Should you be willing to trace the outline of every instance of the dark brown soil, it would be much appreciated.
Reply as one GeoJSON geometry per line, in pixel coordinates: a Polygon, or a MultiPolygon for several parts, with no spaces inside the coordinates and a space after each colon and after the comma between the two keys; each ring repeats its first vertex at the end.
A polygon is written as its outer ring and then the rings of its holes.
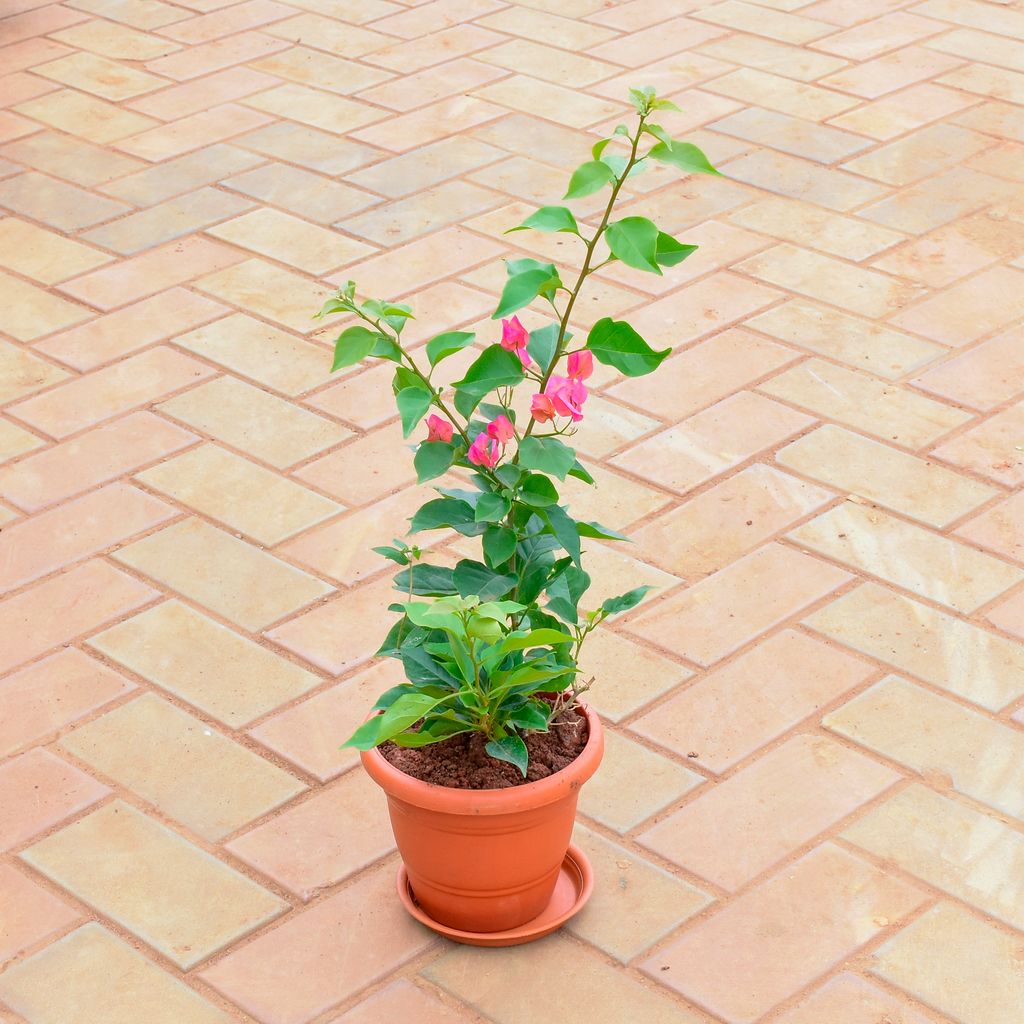
{"type": "Polygon", "coordinates": [[[525,780],[513,765],[495,759],[485,752],[486,738],[479,733],[464,733],[422,748],[404,748],[387,741],[378,748],[386,760],[401,771],[422,781],[451,788],[466,789],[497,789],[513,787],[546,778],[570,764],[582,751],[588,739],[586,720],[574,710],[562,714],[547,733],[533,732],[523,737],[530,757],[525,780]]]}

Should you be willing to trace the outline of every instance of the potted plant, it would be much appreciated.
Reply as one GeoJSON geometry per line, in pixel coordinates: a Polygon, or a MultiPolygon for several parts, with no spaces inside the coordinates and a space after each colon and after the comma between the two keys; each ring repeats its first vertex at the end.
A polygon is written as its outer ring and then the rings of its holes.
{"type": "Polygon", "coordinates": [[[603,749],[601,723],[580,696],[588,687],[578,668],[581,646],[603,620],[637,606],[650,587],[638,587],[585,612],[579,609],[591,581],[582,564],[587,539],[626,539],[598,523],[576,521],[559,501],[558,484],[568,476],[594,483],[568,442],[583,419],[594,360],[632,378],[654,372],[671,350],[654,350],[628,323],[605,316],[582,342],[569,331],[574,306],[589,276],[615,261],[657,275],[695,251],[639,216],[611,219],[625,181],[656,160],[688,173],[717,173],[697,146],[674,140],[650,118],[658,111],[679,109],[647,88],[629,90],[638,117],[632,128],[621,123],[571,176],[565,200],[579,200],[608,188],[608,200],[594,229],[581,224],[566,206],[545,206],[512,229],[574,234],[584,248],[576,283],[567,286],[555,265],[529,258],[509,259],[505,284],[493,319],[501,320],[501,338],[481,349],[461,378],[445,388],[434,379],[438,364],[476,343],[473,332],[447,331],[413,351],[401,338],[413,309],[402,303],[357,298],[351,281],[326,303],[318,316],[349,313],[352,322],[337,337],[333,370],[349,367],[371,356],[395,363],[393,388],[405,438],[426,427],[412,457],[419,484],[450,477],[412,517],[409,534],[445,529],[480,542],[480,555],[448,565],[429,563],[417,545],[400,540],[375,550],[401,567],[394,584],[403,597],[390,607],[398,616],[378,654],[401,660],[407,681],[381,695],[371,716],[345,744],[360,749],[364,767],[387,794],[394,833],[404,863],[398,888],[408,908],[432,927],[463,941],[497,945],[530,940],[552,930],[583,905],[591,883],[585,857],[570,844],[579,787],[596,771],[603,749]],[[528,333],[515,314],[537,300],[551,309],[551,322],[528,333]]]}

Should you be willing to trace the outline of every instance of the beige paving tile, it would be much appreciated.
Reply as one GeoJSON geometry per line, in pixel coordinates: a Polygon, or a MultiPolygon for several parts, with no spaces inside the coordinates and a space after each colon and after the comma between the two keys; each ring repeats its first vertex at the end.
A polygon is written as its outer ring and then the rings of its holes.
{"type": "Polygon", "coordinates": [[[200,278],[195,285],[204,292],[300,333],[307,334],[320,327],[319,322],[312,319],[329,295],[328,289],[298,275],[257,259],[251,259],[200,278]]]}
{"type": "Polygon", "coordinates": [[[86,52],[79,52],[33,68],[33,72],[46,78],[117,103],[160,88],[167,84],[166,80],[128,65],[86,52]]]}
{"type": "Polygon", "coordinates": [[[182,823],[198,836],[214,842],[278,807],[306,788],[297,779],[150,692],[72,731],[61,739],[60,746],[104,776],[132,791],[163,814],[182,823]]]}
{"type": "Polygon", "coordinates": [[[281,469],[303,460],[352,436],[349,429],[294,403],[286,401],[227,374],[159,404],[157,408],[192,428],[281,469]]]}
{"type": "Polygon", "coordinates": [[[401,664],[393,659],[382,660],[306,700],[268,718],[249,731],[250,735],[263,745],[314,776],[322,782],[326,782],[359,763],[358,751],[340,746],[366,718],[380,694],[405,680],[401,664]]]}
{"type": "MultiPolygon", "coordinates": [[[[68,378],[68,373],[56,365],[10,343],[5,341],[0,341],[0,402],[5,404],[50,386],[68,378]]],[[[16,294],[12,294],[11,298],[16,298],[16,294]]]]}
{"type": "Polygon", "coordinates": [[[703,780],[699,774],[654,752],[615,730],[605,729],[605,751],[601,773],[590,780],[580,795],[579,808],[584,814],[619,833],[627,832],[701,784],[703,780]],[[639,789],[629,786],[627,779],[644,778],[644,786],[639,789]]]}
{"type": "Polygon", "coordinates": [[[204,77],[161,89],[158,94],[139,97],[131,103],[132,109],[165,121],[171,121],[194,114],[211,106],[235,101],[278,84],[273,77],[244,66],[236,66],[217,71],[204,77]]]}
{"type": "Polygon", "coordinates": [[[238,858],[306,901],[322,890],[355,874],[394,849],[386,802],[375,783],[363,771],[353,771],[298,805],[288,809],[227,844],[227,849],[238,858]]]}
{"type": "Polygon", "coordinates": [[[330,351],[248,316],[237,313],[177,337],[175,344],[226,368],[288,395],[297,395],[327,381],[330,374],[330,351]]]}
{"type": "Polygon", "coordinates": [[[710,126],[712,130],[767,146],[823,164],[829,164],[847,158],[872,145],[872,140],[823,124],[815,123],[780,112],[746,107],[730,114],[710,126]]]}
{"type": "Polygon", "coordinates": [[[314,14],[301,14],[275,24],[265,31],[293,43],[305,43],[326,51],[348,57],[359,57],[396,41],[394,37],[371,29],[365,29],[314,14]]]}
{"type": "Polygon", "coordinates": [[[395,862],[390,862],[368,872],[350,886],[311,907],[292,915],[283,923],[202,972],[202,979],[256,1017],[286,1024],[304,1024],[426,950],[434,940],[433,935],[409,917],[394,898],[395,862]],[[358,930],[351,926],[356,918],[361,922],[358,930]]]}
{"type": "Polygon", "coordinates": [[[5,851],[18,846],[104,798],[110,791],[106,786],[48,751],[36,748],[5,762],[0,768],[0,849],[5,851]]]}
{"type": "Polygon", "coordinates": [[[335,134],[343,134],[376,121],[382,116],[380,110],[371,106],[316,89],[290,82],[244,100],[245,105],[266,113],[284,117],[335,134]]]}
{"type": "Polygon", "coordinates": [[[34,169],[83,186],[94,186],[144,168],[143,162],[59,133],[43,131],[3,146],[4,155],[34,169]]]}
{"type": "Polygon", "coordinates": [[[117,60],[122,59],[140,61],[150,60],[181,49],[179,44],[154,34],[143,32],[102,19],[90,19],[81,24],[53,33],[53,37],[70,46],[102,55],[117,60]]]}
{"type": "Polygon", "coordinates": [[[542,941],[509,949],[504,955],[501,974],[491,974],[484,950],[468,946],[452,946],[422,972],[425,977],[497,1024],[529,1024],[548,1014],[570,1021],[585,1004],[591,1024],[608,1024],[626,1019],[642,1019],[652,1024],[699,1024],[700,1016],[655,989],[645,986],[595,954],[557,934],[542,941]]]}
{"type": "Polygon", "coordinates": [[[795,851],[887,789],[901,777],[896,772],[829,739],[805,733],[792,738],[702,794],[640,835],[641,844],[720,886],[733,891],[795,851]]]}
{"type": "Polygon", "coordinates": [[[41,1024],[64,1024],[76,1015],[113,1024],[133,1024],[141,1018],[152,1024],[228,1024],[229,1017],[177,978],[150,961],[97,923],[91,922],[27,960],[13,966],[0,979],[0,996],[26,1018],[41,1024]],[[111,978],[117,978],[117,987],[111,985],[111,978]]]}
{"type": "Polygon", "coordinates": [[[631,722],[628,729],[720,775],[841,696],[865,682],[874,671],[873,666],[792,629],[771,636],[735,660],[697,680],[656,708],[631,722]]]}
{"type": "Polygon", "coordinates": [[[359,1003],[352,1009],[333,1020],[330,1024],[372,1024],[383,1019],[414,1019],[421,1024],[469,1024],[473,1019],[473,1013],[461,1004],[455,1005],[444,1003],[434,995],[404,979],[400,979],[359,1003]]]}
{"type": "Polygon", "coordinates": [[[0,220],[0,264],[47,286],[85,272],[110,261],[112,257],[105,253],[13,217],[0,220]]]}
{"type": "Polygon", "coordinates": [[[177,52],[163,51],[167,55],[150,61],[146,66],[151,71],[181,81],[186,81],[254,59],[288,47],[284,41],[274,39],[263,33],[252,31],[238,34],[185,49],[175,46],[177,52]]]}
{"type": "Polygon", "coordinates": [[[962,354],[941,363],[914,380],[915,385],[938,396],[985,411],[989,411],[1009,400],[1018,396],[1021,390],[1019,386],[1024,366],[1021,355],[1018,332],[1013,328],[969,349],[962,354]]]}
{"type": "MultiPolygon", "coordinates": [[[[304,46],[296,46],[253,62],[251,66],[280,78],[334,92],[347,96],[393,78],[391,74],[355,61],[347,60],[304,46]]],[[[268,88],[275,84],[270,79],[267,83],[268,88]]]]}
{"type": "Polygon", "coordinates": [[[337,231],[328,230],[276,210],[262,208],[210,229],[208,233],[234,244],[280,260],[311,274],[322,275],[340,266],[377,252],[374,248],[349,238],[337,231]]]}
{"type": "Polygon", "coordinates": [[[824,844],[694,927],[644,964],[645,972],[733,1024],[752,1024],[778,1003],[854,954],[891,922],[904,916],[925,900],[925,893],[830,844],[824,844]],[[770,936],[774,954],[769,958],[764,955],[766,937],[770,936]]]}
{"type": "Polygon", "coordinates": [[[765,13],[757,6],[736,0],[727,0],[700,11],[696,16],[716,24],[740,31],[750,31],[755,34],[790,43],[800,44],[807,43],[830,33],[833,29],[829,24],[783,10],[769,10],[765,13]]]}
{"type": "Polygon", "coordinates": [[[257,548],[193,517],[120,549],[114,556],[121,562],[190,598],[246,629],[261,629],[331,592],[329,586],[257,548]]]}
{"type": "Polygon", "coordinates": [[[1024,459],[1021,454],[1021,430],[1024,423],[1024,406],[1017,404],[1002,411],[934,449],[934,456],[956,467],[971,470],[980,475],[1010,487],[1017,487],[1024,479],[1024,459]]]}
{"type": "Polygon", "coordinates": [[[319,685],[320,678],[172,599],[114,626],[89,639],[89,646],[150,682],[184,700],[232,727],[241,727],[319,685]]]}
{"type": "Polygon", "coordinates": [[[584,850],[597,874],[608,882],[596,888],[586,908],[568,924],[568,930],[625,964],[712,902],[712,898],[694,885],[675,877],[621,846],[608,840],[582,825],[576,825],[574,840],[584,850]]]}
{"type": "Polygon", "coordinates": [[[858,1024],[863,1021],[870,1021],[872,1015],[882,1022],[887,1016],[892,1024],[934,1024],[934,1017],[926,1016],[923,1010],[855,974],[845,972],[832,978],[792,1009],[779,1018],[780,1024],[818,1024],[826,1020],[833,1024],[858,1024]]]}
{"type": "Polygon", "coordinates": [[[86,95],[73,89],[63,89],[17,105],[17,111],[42,123],[96,144],[108,144],[154,127],[158,124],[155,120],[121,108],[104,100],[86,95]]]}
{"type": "Polygon", "coordinates": [[[1024,496],[1018,493],[1007,498],[971,520],[957,530],[957,534],[1006,558],[1020,562],[1024,551],[1024,496]]]}
{"type": "Polygon", "coordinates": [[[858,570],[873,575],[965,614],[972,612],[1021,580],[1018,569],[966,546],[873,509],[847,502],[796,529],[788,535],[794,542],[858,570]]]}
{"type": "Polygon", "coordinates": [[[916,922],[890,940],[875,953],[873,970],[880,978],[900,987],[963,1024],[1000,1024],[1016,1011],[1024,994],[1024,984],[1015,965],[1019,943],[1016,938],[980,920],[964,908],[944,902],[935,907],[916,922]]]}
{"type": "Polygon", "coordinates": [[[0,895],[4,908],[4,917],[0,927],[0,962],[7,962],[30,947],[61,932],[78,919],[79,914],[66,903],[33,882],[12,864],[0,863],[0,895]]]}
{"type": "Polygon", "coordinates": [[[632,618],[624,628],[631,633],[706,667],[738,649],[764,631],[786,620],[850,580],[847,574],[823,562],[778,544],[769,544],[736,561],[727,567],[632,618]]]}
{"type": "Polygon", "coordinates": [[[48,737],[77,719],[130,692],[135,687],[129,681],[106,666],[75,648],[68,648],[5,677],[0,682],[0,757],[5,757],[25,746],[48,737]]]}
{"type": "Polygon", "coordinates": [[[20,858],[80,899],[133,933],[180,967],[187,970],[239,938],[282,913],[287,903],[125,802],[116,800],[23,851],[20,858]]]}
{"type": "Polygon", "coordinates": [[[1020,731],[937,695],[897,676],[889,676],[824,718],[823,725],[846,738],[920,774],[926,782],[956,791],[1011,815],[1024,818],[1024,773],[1021,769],[1024,738],[1020,731]]]}
{"type": "Polygon", "coordinates": [[[993,917],[1019,929],[1024,918],[1024,891],[1020,866],[1024,857],[1024,836],[1002,822],[916,783],[873,809],[844,831],[843,838],[910,874],[993,917]]]}
{"type": "Polygon", "coordinates": [[[707,84],[709,91],[727,96],[742,103],[757,104],[782,113],[812,121],[820,121],[837,116],[857,105],[857,100],[831,89],[792,80],[781,76],[751,68],[740,68],[707,84]]]}
{"type": "Polygon", "coordinates": [[[843,644],[931,684],[996,712],[1024,692],[1021,670],[1024,665],[1024,647],[970,623],[901,596],[868,582],[811,615],[806,621],[811,628],[843,644]]]}
{"type": "Polygon", "coordinates": [[[342,511],[342,507],[278,474],[212,444],[206,444],[153,467],[137,475],[137,480],[261,543],[272,546],[342,511]]]}
{"type": "Polygon", "coordinates": [[[834,488],[853,493],[930,526],[942,528],[995,496],[994,489],[925,459],[916,457],[831,424],[827,424],[778,451],[776,458],[779,464],[834,488]]]}
{"type": "Polygon", "coordinates": [[[583,128],[618,113],[616,105],[608,101],[525,75],[516,74],[472,91],[474,95],[488,102],[531,114],[544,103],[552,120],[570,127],[583,128]]]}
{"type": "Polygon", "coordinates": [[[745,33],[735,33],[707,41],[697,47],[698,52],[738,65],[784,75],[805,82],[812,82],[823,76],[844,66],[846,62],[837,57],[818,52],[819,46],[813,50],[745,33]]]}
{"type": "MultiPolygon", "coordinates": [[[[19,341],[27,342],[86,320],[92,315],[92,311],[80,304],[61,298],[11,275],[0,272],[0,300],[8,311],[4,324],[5,332],[19,341]]],[[[20,352],[18,361],[28,365],[38,365],[41,361],[20,352]]],[[[10,347],[4,341],[3,351],[10,347]]],[[[4,356],[5,362],[14,357],[4,356]]],[[[54,368],[51,373],[60,373],[54,368]]]]}

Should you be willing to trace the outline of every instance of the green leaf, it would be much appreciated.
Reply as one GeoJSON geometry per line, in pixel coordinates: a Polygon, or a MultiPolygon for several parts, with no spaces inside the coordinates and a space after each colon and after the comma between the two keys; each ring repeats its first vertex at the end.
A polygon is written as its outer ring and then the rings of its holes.
{"type": "Polygon", "coordinates": [[[417,475],[417,483],[423,483],[443,475],[451,466],[455,457],[455,451],[451,444],[438,441],[424,441],[418,446],[414,459],[414,465],[417,475]]]}
{"type": "Polygon", "coordinates": [[[673,166],[688,174],[702,173],[716,175],[721,175],[711,164],[705,154],[697,146],[690,143],[672,140],[671,145],[661,142],[652,147],[648,154],[650,158],[673,166]]]}
{"type": "Polygon", "coordinates": [[[529,305],[554,279],[545,270],[528,270],[507,279],[498,306],[491,318],[493,319],[505,317],[529,305]]]}
{"type": "Polygon", "coordinates": [[[636,588],[616,597],[607,599],[601,604],[601,611],[608,615],[618,614],[633,608],[640,603],[646,594],[655,588],[645,585],[636,588]]]}
{"type": "Polygon", "coordinates": [[[557,276],[557,269],[553,263],[540,261],[529,257],[519,257],[505,260],[507,277],[513,277],[530,270],[545,270],[549,276],[557,276]]]}
{"type": "Polygon", "coordinates": [[[595,522],[587,522],[581,521],[577,523],[578,534],[582,537],[611,540],[627,541],[630,539],[623,534],[610,528],[605,527],[599,523],[595,522]]]}
{"type": "Polygon", "coordinates": [[[462,681],[455,677],[429,653],[423,647],[411,647],[402,651],[401,660],[409,681],[417,686],[441,684],[447,689],[458,688],[462,681]]]}
{"type": "Polygon", "coordinates": [[[475,337],[474,332],[453,331],[440,334],[431,339],[426,346],[426,353],[431,366],[437,365],[440,361],[472,344],[475,337]]]}
{"type": "Polygon", "coordinates": [[[456,391],[455,406],[465,416],[470,416],[483,397],[498,387],[513,387],[523,379],[523,369],[520,358],[496,344],[485,349],[469,368],[465,376],[453,385],[456,391]]]}
{"type": "Polygon", "coordinates": [[[536,647],[556,645],[575,642],[575,637],[559,630],[548,628],[540,628],[532,631],[525,636],[519,636],[509,635],[502,643],[501,648],[503,652],[508,653],[515,651],[531,649],[536,647]]]}
{"type": "MultiPolygon", "coordinates": [[[[560,325],[556,322],[530,332],[528,338],[527,350],[531,357],[536,361],[542,372],[546,372],[550,365],[556,349],[560,325]]],[[[566,339],[572,336],[567,334],[566,339]]]]}
{"type": "Polygon", "coordinates": [[[453,581],[453,570],[447,567],[430,565],[425,563],[416,563],[406,570],[397,574],[393,581],[395,589],[406,594],[410,593],[410,578],[412,582],[411,591],[414,596],[435,596],[439,597],[456,595],[458,591],[453,581]]]}
{"type": "Polygon", "coordinates": [[[641,88],[630,88],[628,91],[629,99],[639,114],[644,114],[649,111],[651,103],[655,100],[655,90],[653,86],[645,86],[641,88]]]}
{"type": "Polygon", "coordinates": [[[655,224],[647,218],[639,217],[628,217],[609,225],[606,231],[606,239],[612,254],[629,266],[661,275],[661,271],[656,260],[657,244],[659,232],[655,224]]]}
{"type": "Polygon", "coordinates": [[[672,267],[682,262],[698,249],[698,246],[681,243],[670,235],[659,231],[657,238],[655,257],[659,265],[672,267]]]}
{"type": "Polygon", "coordinates": [[[387,359],[396,363],[400,363],[402,358],[401,351],[399,347],[391,338],[380,335],[377,342],[369,354],[373,357],[377,357],[387,359]]]}
{"type": "Polygon", "coordinates": [[[577,460],[569,471],[567,475],[580,480],[590,485],[594,485],[595,481],[592,476],[581,463],[577,460]]]}
{"type": "Polygon", "coordinates": [[[515,533],[506,527],[488,526],[483,536],[482,545],[485,556],[493,566],[497,567],[506,563],[516,550],[517,539],[515,533]]]}
{"type": "Polygon", "coordinates": [[[601,158],[601,161],[607,165],[612,170],[613,176],[617,179],[621,178],[627,167],[629,162],[628,158],[624,155],[616,154],[607,154],[601,158]]]}
{"type": "Polygon", "coordinates": [[[474,521],[474,509],[466,502],[458,499],[446,498],[439,498],[426,502],[411,518],[410,533],[455,526],[474,521]]]}
{"type": "Polygon", "coordinates": [[[452,578],[462,597],[478,596],[482,602],[495,601],[511,591],[518,581],[517,577],[512,575],[498,575],[483,564],[469,559],[465,559],[457,563],[452,578]]]}
{"type": "Polygon", "coordinates": [[[671,136],[659,125],[652,123],[646,123],[643,129],[644,133],[652,135],[658,140],[668,145],[672,144],[671,136]]]}
{"type": "Polygon", "coordinates": [[[595,159],[581,164],[573,173],[564,199],[577,199],[586,197],[598,191],[606,185],[614,180],[614,175],[611,168],[600,160],[595,159]]]}
{"type": "Polygon", "coordinates": [[[343,331],[336,340],[334,358],[332,365],[332,372],[355,364],[368,356],[383,336],[378,332],[362,326],[352,326],[343,331]]]}
{"type": "Polygon", "coordinates": [[[543,510],[539,513],[548,524],[553,534],[563,548],[572,558],[574,563],[579,567],[581,555],[580,536],[578,532],[576,522],[558,505],[543,510]]]}
{"type": "Polygon", "coordinates": [[[475,521],[496,522],[504,518],[509,512],[511,505],[510,501],[502,495],[490,492],[486,492],[480,496],[475,509],[475,521]]]}
{"type": "Polygon", "coordinates": [[[378,546],[371,549],[376,553],[380,554],[387,559],[401,566],[407,566],[409,563],[409,558],[402,549],[391,546],[378,546]]]}
{"type": "Polygon", "coordinates": [[[447,699],[447,695],[439,698],[417,693],[411,693],[398,699],[381,715],[376,715],[358,728],[343,746],[367,751],[406,729],[447,699]]]}
{"type": "Polygon", "coordinates": [[[598,141],[592,148],[592,155],[594,160],[596,161],[600,159],[605,149],[614,140],[611,138],[606,138],[598,141]]]}
{"type": "Polygon", "coordinates": [[[544,701],[535,699],[517,710],[508,717],[507,722],[520,729],[545,732],[549,730],[551,705],[544,701]]]}
{"type": "Polygon", "coordinates": [[[401,417],[403,436],[407,439],[416,428],[420,421],[432,405],[434,397],[432,393],[419,388],[404,388],[396,395],[396,404],[401,417]]]}
{"type": "Polygon", "coordinates": [[[485,747],[486,752],[496,759],[510,763],[518,769],[524,778],[526,777],[528,762],[528,753],[525,743],[518,735],[511,733],[500,739],[489,741],[485,747]]]}
{"type": "Polygon", "coordinates": [[[681,112],[681,108],[671,101],[663,99],[655,99],[650,105],[650,110],[664,110],[676,112],[681,112]]]}
{"type": "Polygon", "coordinates": [[[627,376],[634,377],[645,375],[656,369],[672,349],[653,350],[641,336],[626,322],[605,317],[598,321],[591,330],[586,346],[599,362],[612,366],[627,376]]]}
{"type": "Polygon", "coordinates": [[[535,508],[543,508],[557,504],[559,496],[556,487],[546,476],[536,473],[530,473],[522,483],[519,494],[519,499],[525,504],[535,508]]]}
{"type": "Polygon", "coordinates": [[[531,436],[522,438],[519,444],[519,464],[525,468],[536,470],[556,476],[559,480],[563,480],[576,463],[576,454],[574,450],[555,438],[540,438],[531,436]]]}
{"type": "Polygon", "coordinates": [[[533,229],[548,233],[557,232],[566,232],[579,235],[579,230],[577,222],[573,214],[568,208],[561,206],[544,206],[531,215],[519,226],[509,229],[506,234],[522,230],[533,229]]]}

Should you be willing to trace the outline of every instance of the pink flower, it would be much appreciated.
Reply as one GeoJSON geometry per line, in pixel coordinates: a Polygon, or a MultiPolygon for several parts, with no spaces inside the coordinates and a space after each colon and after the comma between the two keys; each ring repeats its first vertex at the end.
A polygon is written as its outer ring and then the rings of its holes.
{"type": "Polygon", "coordinates": [[[508,351],[517,353],[524,367],[529,366],[532,361],[527,351],[528,334],[516,315],[510,319],[502,319],[502,330],[501,347],[508,351]]]}
{"type": "Polygon", "coordinates": [[[552,375],[549,380],[544,390],[543,396],[535,396],[548,399],[556,415],[571,417],[574,423],[583,419],[582,406],[588,395],[587,388],[578,380],[552,375]]]}
{"type": "Polygon", "coordinates": [[[427,420],[428,432],[428,436],[426,440],[430,442],[439,441],[447,443],[451,441],[453,434],[453,426],[448,422],[437,415],[431,415],[427,420]]]}
{"type": "Polygon", "coordinates": [[[572,353],[568,357],[567,362],[568,376],[573,380],[580,382],[588,378],[593,373],[593,354],[588,350],[583,350],[572,353]]]}
{"type": "Polygon", "coordinates": [[[555,418],[556,412],[554,405],[550,397],[542,393],[538,393],[533,396],[531,402],[531,413],[534,419],[540,423],[545,423],[555,418]]]}
{"type": "Polygon", "coordinates": [[[470,446],[467,455],[469,462],[475,465],[491,468],[497,465],[501,454],[501,447],[498,441],[488,437],[487,432],[480,432],[470,446]]]}
{"type": "Polygon", "coordinates": [[[487,426],[486,431],[487,435],[498,442],[503,446],[515,436],[513,425],[506,416],[500,415],[487,426]]]}

